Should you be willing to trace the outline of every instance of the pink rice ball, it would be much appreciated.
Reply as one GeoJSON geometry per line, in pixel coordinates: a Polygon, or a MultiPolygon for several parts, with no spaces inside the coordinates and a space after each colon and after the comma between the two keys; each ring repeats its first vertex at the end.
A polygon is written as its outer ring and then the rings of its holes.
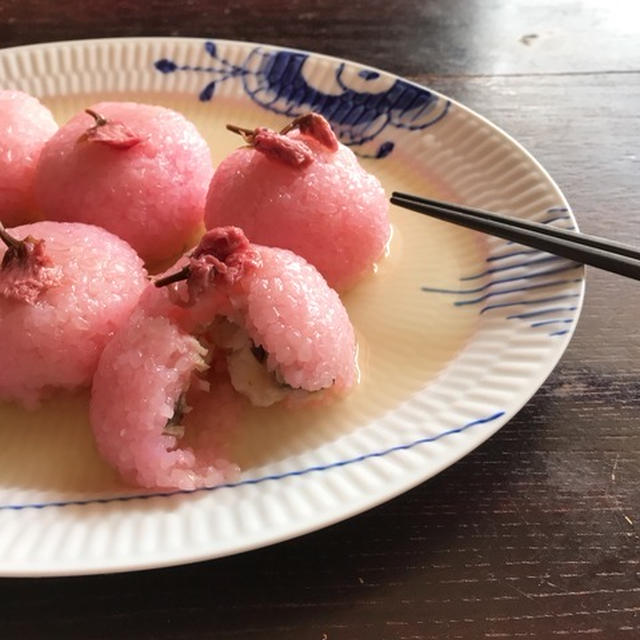
{"type": "Polygon", "coordinates": [[[314,266],[289,250],[250,244],[239,228],[225,227],[208,231],[191,258],[191,270],[195,271],[199,262],[210,257],[219,258],[224,266],[212,268],[209,286],[201,286],[194,295],[190,281],[178,283],[172,292],[145,292],[140,304],[159,313],[158,296],[186,300],[190,290],[193,304],[179,310],[174,305],[173,318],[188,332],[201,335],[204,340],[225,351],[232,383],[237,390],[247,395],[254,404],[262,405],[323,390],[339,394],[351,389],[357,378],[355,333],[346,310],[339,297],[314,266]],[[255,394],[253,387],[266,380],[255,380],[251,386],[242,377],[257,375],[254,364],[257,357],[265,374],[274,379],[276,388],[261,388],[255,394]],[[201,247],[225,242],[238,244],[228,253],[198,254],[201,247]],[[226,320],[222,327],[213,322],[217,317],[226,320]],[[263,390],[267,392],[268,398],[259,397],[263,390]],[[226,266],[230,271],[214,272],[226,266]],[[251,356],[258,349],[260,356],[251,356]]]}
{"type": "Polygon", "coordinates": [[[230,293],[230,301],[234,311],[230,318],[236,318],[246,330],[251,340],[265,351],[265,366],[291,388],[312,392],[328,389],[337,392],[345,391],[354,384],[356,376],[356,347],[355,334],[347,313],[337,293],[330,288],[318,270],[301,257],[288,250],[259,246],[255,246],[262,262],[261,268],[249,271],[244,279],[230,293]]]}
{"type": "Polygon", "coordinates": [[[90,409],[90,419],[97,447],[104,459],[117,469],[127,482],[149,488],[175,488],[187,490],[218,484],[234,476],[238,469],[224,458],[224,443],[218,442],[223,434],[235,423],[239,405],[234,391],[224,378],[217,380],[208,393],[195,387],[190,390],[188,402],[205,403],[207,411],[174,418],[179,406],[196,373],[206,367],[204,360],[205,351],[195,338],[187,334],[166,318],[147,315],[139,308],[104,350],[93,382],[90,409]],[[184,435],[167,428],[172,420],[183,424],[184,435]]]}
{"type": "MultiPolygon", "coordinates": [[[[18,227],[8,230],[14,238],[21,239],[29,236],[44,241],[45,266],[38,270],[3,264],[0,274],[0,399],[15,401],[32,408],[54,388],[71,390],[89,385],[104,347],[119,326],[125,322],[148,281],[140,258],[124,241],[98,227],[76,223],[59,223],[46,221],[18,227]]],[[[6,250],[1,248],[0,258],[6,258],[6,250]]]]}
{"type": "Polygon", "coordinates": [[[336,142],[333,150],[310,135],[294,130],[284,136],[290,142],[301,143],[309,149],[312,161],[302,166],[293,166],[270,152],[272,145],[265,152],[255,146],[243,147],[233,152],[220,163],[210,184],[205,211],[205,224],[208,229],[218,226],[234,225],[242,228],[251,242],[288,249],[301,256],[319,270],[331,287],[343,290],[351,286],[372,269],[375,261],[381,258],[390,234],[387,199],[379,180],[362,168],[352,150],[336,142]]]}
{"type": "Polygon", "coordinates": [[[10,90],[0,90],[0,130],[3,134],[0,138],[0,220],[6,226],[13,226],[26,223],[37,218],[33,194],[36,166],[44,145],[58,129],[57,125],[50,111],[35,98],[23,92],[10,90]]]}
{"type": "Polygon", "coordinates": [[[97,120],[86,112],[78,114],[63,126],[44,148],[37,169],[35,191],[37,203],[47,219],[88,223],[100,226],[126,240],[149,265],[177,256],[194,243],[202,229],[203,213],[207,190],[213,171],[209,148],[195,126],[182,115],[165,107],[127,102],[102,102],[91,107],[92,111],[104,120],[97,120]]]}

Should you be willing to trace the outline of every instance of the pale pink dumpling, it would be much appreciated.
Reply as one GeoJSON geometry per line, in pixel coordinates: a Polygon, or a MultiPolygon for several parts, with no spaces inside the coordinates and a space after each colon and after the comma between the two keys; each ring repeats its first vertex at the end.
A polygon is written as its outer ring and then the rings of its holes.
{"type": "Polygon", "coordinates": [[[336,141],[326,121],[322,120],[327,126],[321,129],[323,136],[314,135],[314,130],[292,131],[283,136],[262,128],[246,136],[250,146],[238,149],[225,158],[217,168],[208,192],[205,217],[206,228],[232,224],[241,227],[251,242],[290,249],[315,266],[333,288],[346,289],[372,270],[374,263],[381,258],[390,234],[387,199],[377,178],[363,169],[352,151],[336,141]]]}
{"type": "MultiPolygon", "coordinates": [[[[9,229],[11,236],[20,240],[29,237],[38,241],[37,249],[24,265],[19,258],[5,263],[0,272],[0,399],[16,401],[28,407],[34,406],[53,389],[73,389],[89,385],[104,347],[119,326],[125,322],[147,283],[146,273],[138,256],[124,241],[98,227],[75,223],[41,222],[9,229]]],[[[0,250],[0,258],[7,258],[4,244],[0,250]]]]}
{"type": "Polygon", "coordinates": [[[208,146],[194,125],[177,112],[159,106],[124,102],[102,102],[91,107],[97,118],[85,113],[78,114],[62,127],[43,149],[36,176],[36,200],[46,218],[61,221],[75,221],[97,224],[126,240],[149,265],[178,255],[195,242],[202,227],[205,198],[213,170],[208,146]]]}
{"type": "Polygon", "coordinates": [[[29,222],[37,218],[33,194],[36,166],[43,146],[56,131],[58,127],[50,111],[35,98],[19,91],[0,90],[0,221],[6,226],[13,226],[29,222]]]}

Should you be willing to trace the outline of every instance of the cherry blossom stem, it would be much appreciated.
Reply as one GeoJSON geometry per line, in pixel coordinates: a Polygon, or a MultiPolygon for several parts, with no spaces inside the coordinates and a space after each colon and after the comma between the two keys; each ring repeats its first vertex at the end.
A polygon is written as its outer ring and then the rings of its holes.
{"type": "Polygon", "coordinates": [[[159,288],[177,282],[188,279],[191,270],[189,266],[185,266],[180,270],[174,273],[157,280],[154,283],[155,286],[159,288]]]}
{"type": "Polygon", "coordinates": [[[226,127],[229,131],[241,135],[247,144],[251,144],[253,140],[255,133],[253,130],[231,124],[227,124],[226,127]]]}
{"type": "Polygon", "coordinates": [[[285,135],[291,131],[299,126],[300,121],[301,121],[309,116],[308,113],[297,117],[286,125],[285,127],[281,129],[279,133],[282,135],[285,135]]]}
{"type": "Polygon", "coordinates": [[[18,240],[9,234],[3,224],[0,221],[0,239],[10,248],[19,249],[23,245],[22,241],[18,240]]]}
{"type": "Polygon", "coordinates": [[[87,108],[84,112],[94,118],[96,126],[102,126],[106,125],[108,121],[105,117],[91,109],[87,108]]]}

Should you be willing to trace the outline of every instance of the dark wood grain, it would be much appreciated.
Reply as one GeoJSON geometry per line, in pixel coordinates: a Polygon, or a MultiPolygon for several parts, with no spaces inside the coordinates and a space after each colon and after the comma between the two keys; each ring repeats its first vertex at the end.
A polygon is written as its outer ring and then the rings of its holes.
{"type": "MultiPolygon", "coordinates": [[[[377,509],[323,531],[266,549],[212,562],[145,573],[48,580],[0,580],[0,638],[240,638],[338,640],[378,639],[597,638],[608,640],[640,638],[640,284],[590,270],[584,311],[572,344],[554,373],[516,418],[478,450],[427,483],[377,509]]],[[[640,245],[640,127],[636,124],[640,102],[640,28],[631,3],[454,0],[450,2],[246,0],[215,5],[204,0],[92,3],[59,2],[6,0],[0,6],[0,44],[7,46],[62,39],[124,35],[212,36],[272,42],[358,59],[417,79],[481,112],[522,142],[552,174],[573,205],[584,231],[640,245]]]]}
{"type": "Polygon", "coordinates": [[[71,0],[4,0],[0,4],[0,45],[10,46],[65,39],[148,35],[229,38],[318,50],[324,53],[354,59],[405,75],[421,73],[476,75],[558,73],[605,71],[633,71],[640,68],[640,48],[637,43],[638,23],[632,4],[621,0],[576,0],[437,0],[352,0],[346,3],[335,0],[237,0],[226,2],[155,0],[140,3],[133,0],[94,0],[81,5],[71,0]]]}

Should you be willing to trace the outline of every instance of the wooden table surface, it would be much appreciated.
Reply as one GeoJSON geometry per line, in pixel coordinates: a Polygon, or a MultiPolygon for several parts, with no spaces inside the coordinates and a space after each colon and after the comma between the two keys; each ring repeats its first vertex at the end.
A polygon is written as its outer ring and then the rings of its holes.
{"type": "MultiPolygon", "coordinates": [[[[479,449],[435,478],[387,504],[328,529],[263,550],[196,565],[141,573],[81,578],[0,580],[0,638],[243,638],[336,640],[480,638],[640,638],[640,283],[589,270],[585,308],[574,338],[555,372],[516,417],[479,449]]],[[[555,178],[577,213],[581,230],[640,245],[640,13],[635,3],[622,0],[422,0],[232,0],[217,3],[204,0],[76,3],[69,0],[3,0],[0,4],[0,47],[87,37],[146,35],[198,36],[251,40],[315,50],[378,66],[426,84],[480,112],[523,143],[555,178]]]]}

